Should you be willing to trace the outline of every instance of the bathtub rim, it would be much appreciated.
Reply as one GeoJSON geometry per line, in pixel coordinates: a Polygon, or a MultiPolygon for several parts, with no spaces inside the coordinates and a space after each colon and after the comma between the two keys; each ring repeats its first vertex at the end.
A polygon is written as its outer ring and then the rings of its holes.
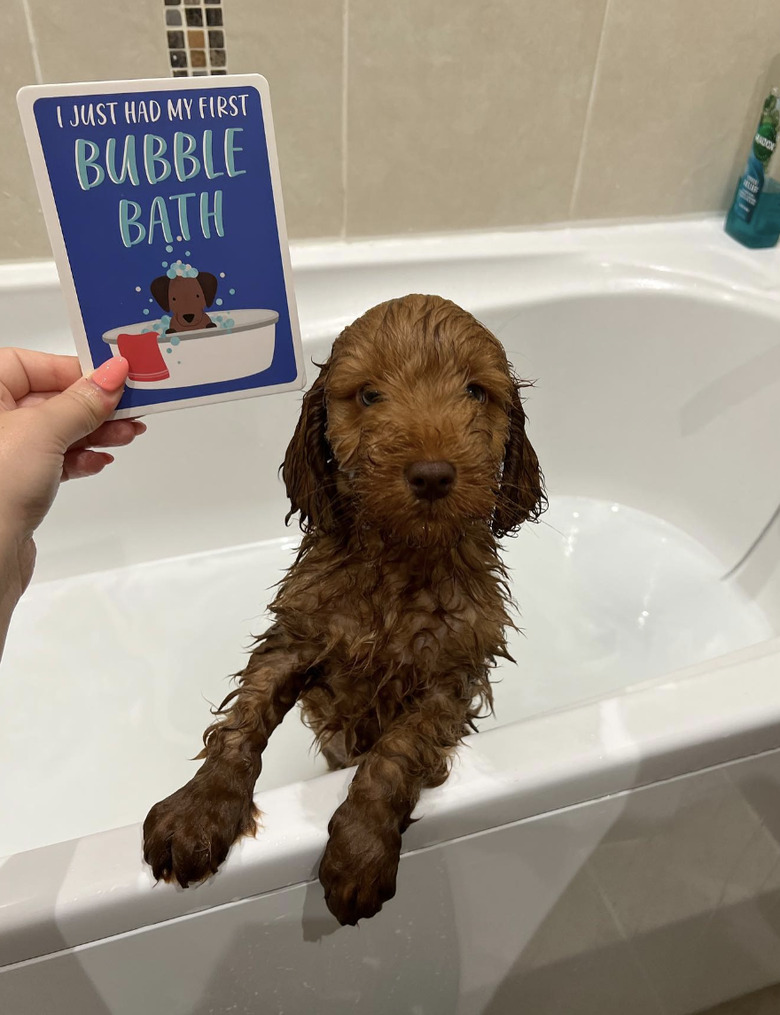
{"type": "MultiPolygon", "coordinates": [[[[780,637],[607,696],[489,730],[466,740],[445,786],[424,792],[415,814],[423,818],[404,834],[403,853],[431,847],[444,842],[772,751],[780,746],[780,637]]],[[[4,919],[0,931],[0,967],[313,880],[325,842],[328,819],[346,794],[354,769],[326,774],[258,794],[256,800],[265,817],[263,830],[236,845],[217,876],[198,887],[186,891],[163,884],[155,886],[150,870],[141,862],[141,823],[31,850],[0,861],[4,919]]]]}
{"type": "MultiPolygon", "coordinates": [[[[329,326],[333,319],[327,312],[334,299],[345,305],[342,317],[351,321],[339,283],[352,271],[361,270],[361,294],[383,279],[390,279],[395,287],[395,269],[442,264],[456,286],[472,272],[475,262],[491,262],[491,274],[479,281],[472,306],[498,305],[507,279],[502,269],[528,268],[564,258],[574,270],[571,281],[577,293],[577,281],[586,281],[591,292],[596,267],[602,279],[613,282],[633,269],[657,274],[669,283],[678,282],[731,293],[758,296],[762,302],[780,303],[780,246],[755,251],[740,246],[724,234],[721,216],[629,222],[550,224],[544,227],[349,239],[322,239],[291,242],[290,247],[297,295],[309,317],[309,337],[320,332],[311,328],[312,317],[329,326]]],[[[50,290],[59,294],[58,276],[53,259],[0,262],[0,292],[50,290]]],[[[512,292],[511,305],[524,302],[523,293],[512,292]]],[[[608,284],[604,291],[615,291],[608,284]]],[[[532,281],[541,281],[536,273],[532,281]]]]}

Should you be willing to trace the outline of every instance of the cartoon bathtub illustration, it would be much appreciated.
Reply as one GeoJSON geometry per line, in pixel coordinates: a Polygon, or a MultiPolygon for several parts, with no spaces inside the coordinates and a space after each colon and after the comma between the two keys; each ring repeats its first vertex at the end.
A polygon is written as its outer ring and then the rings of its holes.
{"type": "Polygon", "coordinates": [[[243,309],[211,311],[218,285],[216,277],[179,260],[152,282],[149,291],[164,312],[158,321],[144,321],[105,331],[102,338],[109,346],[113,356],[124,356],[131,365],[127,385],[136,388],[176,388],[228,381],[257,374],[269,368],[273,359],[275,343],[275,327],[280,315],[276,311],[267,309],[243,309]]]}

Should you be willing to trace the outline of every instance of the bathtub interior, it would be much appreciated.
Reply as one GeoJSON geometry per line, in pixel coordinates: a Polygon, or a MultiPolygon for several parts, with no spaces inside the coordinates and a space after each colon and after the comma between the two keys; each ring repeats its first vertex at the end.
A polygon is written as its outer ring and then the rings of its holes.
{"type": "MultiPolygon", "coordinates": [[[[780,501],[780,476],[772,474],[772,428],[778,391],[769,368],[776,350],[772,318],[725,301],[655,292],[585,297],[484,311],[480,316],[501,337],[519,374],[538,381],[528,395],[529,432],[546,472],[551,508],[537,526],[526,526],[504,550],[521,616],[509,647],[517,663],[496,670],[496,714],[483,722],[484,729],[605,695],[777,634],[770,608],[780,596],[777,569],[769,562],[759,591],[722,577],[750,545],[780,501]]],[[[265,627],[264,609],[296,546],[296,531],[284,528],[285,494],[276,472],[297,415],[301,396],[294,393],[161,415],[136,447],[120,451],[123,466],[90,483],[67,484],[40,534],[37,578],[20,606],[9,637],[0,689],[0,766],[15,775],[0,786],[0,809],[17,817],[0,834],[0,855],[140,821],[151,803],[190,777],[210,706],[230,690],[226,675],[241,668],[251,636],[265,627]],[[41,796],[48,802],[45,827],[38,820],[41,796]]],[[[293,712],[271,740],[258,791],[317,776],[326,766],[310,747],[310,735],[293,712]]],[[[329,341],[308,342],[306,356],[322,363],[329,341]]]]}

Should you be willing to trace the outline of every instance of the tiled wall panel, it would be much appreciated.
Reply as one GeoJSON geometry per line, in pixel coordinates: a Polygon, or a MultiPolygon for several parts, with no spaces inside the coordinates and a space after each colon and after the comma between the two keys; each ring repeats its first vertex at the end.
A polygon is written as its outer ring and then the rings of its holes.
{"type": "Polygon", "coordinates": [[[6,141],[0,184],[4,228],[0,245],[0,260],[50,256],[15,108],[15,90],[27,82],[261,72],[271,84],[289,232],[293,238],[343,237],[468,229],[528,227],[545,223],[667,216],[723,210],[730,197],[754,126],[763,76],[780,39],[780,0],[758,0],[748,8],[734,0],[568,0],[487,0],[398,0],[394,4],[364,0],[158,0],[6,0],[0,44],[0,122],[6,141]]]}

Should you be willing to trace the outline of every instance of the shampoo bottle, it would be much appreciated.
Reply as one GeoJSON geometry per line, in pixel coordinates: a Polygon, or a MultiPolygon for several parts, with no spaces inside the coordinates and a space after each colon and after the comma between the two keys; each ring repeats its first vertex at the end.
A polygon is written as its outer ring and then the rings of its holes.
{"type": "Polygon", "coordinates": [[[754,248],[775,246],[780,236],[780,158],[775,157],[778,130],[780,126],[780,89],[772,86],[764,100],[760,117],[745,169],[737,185],[736,192],[725,222],[726,232],[745,246],[754,248]]]}

